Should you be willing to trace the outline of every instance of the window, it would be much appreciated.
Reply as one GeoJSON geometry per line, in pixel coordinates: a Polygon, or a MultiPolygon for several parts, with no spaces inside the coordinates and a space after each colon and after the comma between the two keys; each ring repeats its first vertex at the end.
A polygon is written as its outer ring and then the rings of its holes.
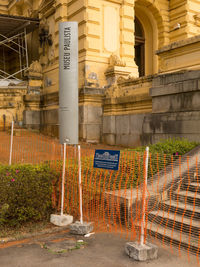
{"type": "Polygon", "coordinates": [[[141,24],[137,18],[135,18],[135,61],[138,67],[139,75],[140,77],[145,75],[145,43],[144,32],[143,28],[141,24]]]}

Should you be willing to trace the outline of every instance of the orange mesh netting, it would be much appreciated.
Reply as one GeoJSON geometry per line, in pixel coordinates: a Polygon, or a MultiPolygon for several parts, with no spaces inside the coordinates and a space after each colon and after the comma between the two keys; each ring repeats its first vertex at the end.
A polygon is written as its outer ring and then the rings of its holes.
{"type": "MultiPolygon", "coordinates": [[[[144,240],[158,240],[163,246],[168,247],[173,253],[175,246],[178,250],[180,255],[184,249],[190,258],[193,253],[196,257],[199,264],[200,239],[200,197],[199,174],[200,158],[196,156],[165,155],[163,154],[149,154],[148,163],[148,179],[147,186],[144,182],[145,166],[146,153],[132,150],[122,150],[120,153],[119,171],[108,170],[93,168],[94,150],[83,145],[81,149],[82,194],[83,198],[83,217],[84,221],[93,221],[95,226],[95,231],[107,231],[125,234],[129,240],[140,240],[141,236],[141,228],[144,223],[144,240]]],[[[35,134],[26,135],[21,133],[14,137],[12,163],[26,163],[37,164],[43,162],[47,162],[55,170],[60,173],[60,177],[59,181],[54,181],[53,185],[52,202],[53,208],[60,212],[61,200],[61,188],[63,148],[58,142],[50,138],[35,134]]],[[[65,193],[64,208],[66,213],[73,215],[75,220],[80,218],[78,170],[78,151],[76,147],[71,146],[67,146],[66,159],[65,193]]],[[[9,158],[10,136],[5,133],[1,133],[0,154],[0,162],[8,164],[9,158]]]]}

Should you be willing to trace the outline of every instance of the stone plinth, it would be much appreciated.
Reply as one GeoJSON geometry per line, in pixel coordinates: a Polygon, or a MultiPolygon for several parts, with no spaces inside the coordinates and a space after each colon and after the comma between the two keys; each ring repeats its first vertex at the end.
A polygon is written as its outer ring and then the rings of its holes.
{"type": "Polygon", "coordinates": [[[100,88],[92,88],[87,86],[81,89],[79,95],[79,136],[81,141],[92,143],[97,143],[101,142],[102,130],[102,117],[103,113],[102,104],[104,97],[104,89],[100,88]]]}
{"type": "Polygon", "coordinates": [[[40,109],[41,101],[41,96],[39,95],[31,94],[27,94],[29,95],[25,95],[23,100],[24,100],[25,109],[23,113],[23,123],[26,127],[27,128],[35,129],[39,130],[40,128],[41,113],[40,109]]]}

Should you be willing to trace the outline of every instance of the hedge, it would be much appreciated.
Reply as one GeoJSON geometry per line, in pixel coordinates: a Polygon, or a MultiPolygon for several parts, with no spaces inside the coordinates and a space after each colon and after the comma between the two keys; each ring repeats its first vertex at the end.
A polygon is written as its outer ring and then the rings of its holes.
{"type": "MultiPolygon", "coordinates": [[[[163,139],[157,143],[149,146],[150,153],[154,154],[156,153],[160,154],[173,155],[183,155],[190,151],[197,146],[200,145],[200,142],[190,141],[184,138],[170,138],[168,139],[163,139]]],[[[133,149],[134,150],[140,152],[146,151],[145,150],[145,146],[144,146],[133,149]]]]}
{"type": "Polygon", "coordinates": [[[44,164],[44,165],[35,166],[31,165],[22,165],[6,166],[0,165],[0,191],[1,189],[0,198],[0,225],[5,224],[10,226],[14,226],[25,222],[32,221],[38,221],[48,219],[52,211],[52,181],[59,178],[59,174],[52,170],[49,166],[44,164]]]}

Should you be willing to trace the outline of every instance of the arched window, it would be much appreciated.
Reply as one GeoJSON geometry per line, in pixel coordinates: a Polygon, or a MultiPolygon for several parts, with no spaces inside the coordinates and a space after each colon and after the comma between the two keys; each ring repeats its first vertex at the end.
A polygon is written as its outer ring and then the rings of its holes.
{"type": "Polygon", "coordinates": [[[138,67],[140,77],[145,75],[145,40],[144,31],[142,26],[140,22],[136,17],[135,19],[135,61],[138,67]]]}

